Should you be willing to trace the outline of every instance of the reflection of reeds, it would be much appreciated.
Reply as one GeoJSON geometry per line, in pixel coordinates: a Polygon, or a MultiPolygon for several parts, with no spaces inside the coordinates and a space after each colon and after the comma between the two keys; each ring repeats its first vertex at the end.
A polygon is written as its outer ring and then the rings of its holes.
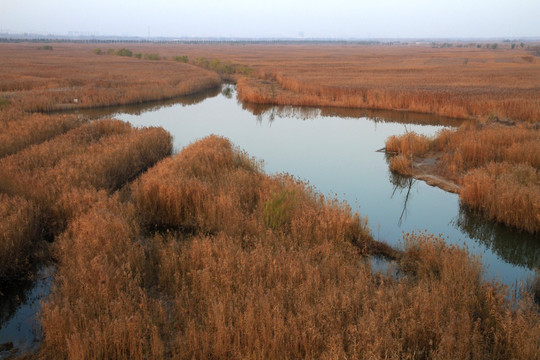
{"type": "Polygon", "coordinates": [[[455,224],[472,239],[478,242],[495,253],[506,262],[513,264],[517,266],[525,267],[532,270],[540,263],[540,249],[537,238],[534,234],[530,234],[522,233],[518,242],[515,241],[515,233],[513,229],[503,225],[495,224],[477,211],[472,209],[461,203],[458,216],[455,220],[455,224]]]}

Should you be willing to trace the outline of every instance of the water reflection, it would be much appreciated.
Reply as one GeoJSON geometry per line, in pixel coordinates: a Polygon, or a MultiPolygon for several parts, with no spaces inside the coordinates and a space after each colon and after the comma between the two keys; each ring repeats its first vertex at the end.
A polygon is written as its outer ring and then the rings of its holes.
{"type": "Polygon", "coordinates": [[[113,116],[115,114],[120,114],[141,115],[142,113],[156,111],[165,108],[180,105],[185,106],[196,105],[209,98],[217,97],[222,91],[220,87],[207,90],[191,95],[165,100],[153,101],[140,104],[121,105],[115,106],[97,108],[87,109],[81,109],[69,112],[79,114],[90,119],[94,119],[113,116]]]}
{"type": "Polygon", "coordinates": [[[410,199],[411,195],[411,190],[413,186],[417,180],[410,176],[403,176],[389,171],[389,177],[390,183],[394,186],[391,197],[393,199],[397,192],[403,196],[403,201],[402,210],[398,220],[398,227],[400,227],[407,216],[407,205],[410,199]]]}
{"type": "Polygon", "coordinates": [[[353,118],[357,119],[364,118],[368,118],[375,122],[411,124],[418,125],[427,125],[451,127],[459,126],[466,120],[446,117],[428,114],[402,111],[375,110],[327,107],[302,107],[296,106],[274,105],[247,103],[238,101],[242,108],[249,111],[256,116],[261,121],[265,119],[271,122],[277,117],[284,118],[293,118],[303,120],[308,120],[323,117],[353,118]]]}
{"type": "Polygon", "coordinates": [[[538,245],[538,237],[525,233],[521,233],[516,237],[516,231],[488,220],[476,212],[466,207],[461,205],[459,209],[459,214],[453,223],[471,238],[490,249],[505,261],[514,265],[521,266],[531,269],[540,267],[540,248],[538,245]]]}
{"type": "Polygon", "coordinates": [[[2,295],[0,298],[0,346],[2,346],[0,353],[0,358],[7,356],[15,356],[20,353],[35,349],[39,343],[41,332],[40,325],[36,316],[40,308],[40,301],[49,295],[52,285],[52,274],[54,270],[52,267],[45,267],[35,273],[34,278],[19,282],[14,286],[2,288],[2,295]]]}

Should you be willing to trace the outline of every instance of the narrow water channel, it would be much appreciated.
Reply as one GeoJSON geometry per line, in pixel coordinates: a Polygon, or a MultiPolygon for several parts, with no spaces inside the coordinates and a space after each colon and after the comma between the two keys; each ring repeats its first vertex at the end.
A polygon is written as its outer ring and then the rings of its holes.
{"type": "Polygon", "coordinates": [[[497,279],[512,286],[533,275],[533,269],[540,266],[540,244],[536,237],[511,230],[484,219],[460,207],[458,196],[441,190],[416,180],[395,175],[390,172],[385,154],[376,150],[383,148],[387,137],[409,131],[432,135],[444,127],[459,125],[459,121],[427,115],[384,111],[370,111],[354,109],[316,108],[284,106],[278,107],[243,104],[237,100],[235,86],[225,85],[221,91],[215,91],[174,102],[94,111],[93,116],[113,116],[138,126],[162,126],[173,135],[176,151],[193,142],[211,134],[223,135],[255,158],[263,159],[266,173],[287,172],[307,181],[322,193],[346,201],[363,216],[367,216],[374,238],[399,246],[402,232],[424,231],[443,236],[449,243],[467,247],[471,253],[479,256],[486,267],[486,279],[497,279]]]}
{"type": "MultiPolygon", "coordinates": [[[[387,137],[409,131],[431,135],[445,127],[460,125],[458,121],[420,114],[350,109],[292,107],[288,106],[277,107],[243,104],[237,100],[235,86],[227,85],[221,89],[186,98],[141,105],[79,111],[85,117],[115,117],[139,126],[160,126],[172,133],[176,152],[193,142],[211,134],[223,135],[254,157],[263,160],[266,173],[287,172],[307,181],[323,194],[347,201],[355,211],[368,218],[371,231],[375,238],[399,247],[402,232],[423,231],[441,235],[449,243],[467,247],[472,254],[479,256],[485,267],[485,279],[497,279],[513,287],[533,275],[534,268],[540,267],[540,243],[536,237],[518,232],[484,219],[459,206],[458,196],[409,178],[394,175],[389,171],[386,155],[376,150],[383,148],[387,137]]],[[[4,294],[0,306],[0,344],[24,350],[32,349],[38,343],[39,325],[35,318],[40,299],[50,291],[51,279],[46,270],[13,294],[4,294]]],[[[9,349],[0,349],[0,358],[10,354],[9,349]]]]}
{"type": "Polygon", "coordinates": [[[387,137],[409,131],[432,135],[444,127],[459,125],[459,121],[427,115],[384,111],[370,111],[354,109],[316,108],[284,106],[278,107],[243,104],[237,100],[235,86],[225,85],[221,91],[215,91],[178,101],[95,111],[94,116],[113,116],[138,126],[162,126],[173,135],[176,151],[193,142],[211,134],[223,135],[255,158],[263,159],[266,173],[287,172],[307,181],[322,193],[346,201],[363,216],[367,216],[374,238],[399,246],[402,232],[425,231],[443,236],[449,243],[467,247],[471,253],[479,256],[486,267],[486,279],[496,279],[513,286],[533,275],[533,269],[540,266],[540,244],[534,236],[517,232],[484,219],[459,206],[458,196],[415,180],[390,173],[385,153],[376,151],[383,147],[387,137]]]}

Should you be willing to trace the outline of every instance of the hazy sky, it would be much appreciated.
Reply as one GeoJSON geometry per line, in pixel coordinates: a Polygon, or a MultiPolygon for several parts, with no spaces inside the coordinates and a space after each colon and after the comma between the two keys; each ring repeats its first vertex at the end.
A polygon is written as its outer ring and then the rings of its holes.
{"type": "Polygon", "coordinates": [[[442,37],[509,37],[540,36],[540,0],[360,0],[356,1],[334,0],[260,0],[256,1],[240,0],[87,0],[0,0],[0,32],[20,33],[25,32],[64,34],[72,32],[101,35],[115,35],[193,37],[217,36],[228,37],[298,37],[351,38],[442,37]]]}

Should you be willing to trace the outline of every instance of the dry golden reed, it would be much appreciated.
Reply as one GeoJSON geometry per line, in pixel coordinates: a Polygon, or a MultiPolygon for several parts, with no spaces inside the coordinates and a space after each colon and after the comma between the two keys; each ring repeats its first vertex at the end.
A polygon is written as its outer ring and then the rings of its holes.
{"type": "Polygon", "coordinates": [[[0,90],[4,98],[8,99],[10,106],[29,112],[109,106],[167,99],[195,93],[210,88],[219,86],[221,80],[217,74],[188,64],[171,61],[141,61],[135,58],[116,56],[98,56],[92,54],[92,48],[73,44],[56,45],[53,53],[44,54],[35,48],[33,44],[0,44],[0,72],[5,74],[0,81],[0,90]]]}
{"type": "Polygon", "coordinates": [[[150,128],[134,129],[129,124],[116,120],[100,120],[83,125],[43,143],[31,146],[12,155],[0,159],[0,193],[10,194],[15,198],[22,197],[19,210],[12,204],[10,208],[14,215],[5,217],[3,225],[9,238],[5,243],[14,245],[3,248],[0,257],[10,257],[15,268],[29,257],[35,247],[39,245],[43,239],[37,239],[37,235],[50,239],[64,230],[71,219],[88,210],[93,202],[103,198],[107,194],[97,190],[115,191],[162,158],[172,154],[172,136],[161,128],[150,128]],[[23,238],[33,231],[38,234],[23,238]]]}
{"type": "Polygon", "coordinates": [[[39,232],[39,225],[37,213],[35,206],[30,202],[20,197],[14,196],[10,196],[0,193],[0,283],[10,279],[17,279],[19,276],[24,275],[24,271],[29,267],[33,257],[32,248],[38,240],[39,232]]]}
{"type": "Polygon", "coordinates": [[[540,201],[540,182],[537,171],[540,167],[540,132],[535,125],[520,123],[510,126],[487,120],[488,121],[465,124],[456,129],[444,129],[433,139],[411,133],[400,136],[390,136],[386,143],[387,151],[399,153],[390,160],[390,169],[404,175],[412,175],[412,162],[415,156],[424,157],[428,148],[439,152],[437,167],[438,172],[461,185],[460,198],[464,204],[483,213],[489,218],[513,227],[536,234],[540,229],[539,205],[540,201]]]}
{"type": "Polygon", "coordinates": [[[526,164],[512,164],[504,163],[490,163],[482,167],[469,171],[463,178],[463,184],[460,194],[460,200],[469,207],[477,209],[493,220],[522,229],[531,233],[540,233],[540,177],[538,169],[526,164]]]}
{"type": "Polygon", "coordinates": [[[238,358],[331,358],[452,359],[457,358],[534,359],[539,350],[540,323],[537,308],[526,293],[516,304],[508,298],[504,287],[484,281],[480,263],[461,248],[446,246],[442,239],[424,233],[404,235],[404,251],[395,264],[402,270],[398,277],[373,272],[363,253],[369,253],[373,240],[360,220],[346,205],[324,198],[302,183],[288,176],[266,176],[248,156],[235,149],[226,139],[212,136],[187,147],[179,154],[161,161],[132,185],[133,203],[121,204],[117,196],[102,197],[84,214],[77,216],[54,244],[58,261],[55,287],[42,312],[44,339],[39,354],[42,358],[68,359],[127,358],[223,359],[238,358]],[[253,180],[257,184],[244,191],[253,180]],[[161,220],[169,211],[174,214],[161,220]]]}
{"type": "Polygon", "coordinates": [[[4,122],[0,121],[0,158],[13,154],[33,144],[36,144],[51,139],[81,125],[82,121],[75,116],[63,116],[59,115],[53,116],[49,116],[38,114],[30,114],[22,117],[16,121],[4,122]]]}

